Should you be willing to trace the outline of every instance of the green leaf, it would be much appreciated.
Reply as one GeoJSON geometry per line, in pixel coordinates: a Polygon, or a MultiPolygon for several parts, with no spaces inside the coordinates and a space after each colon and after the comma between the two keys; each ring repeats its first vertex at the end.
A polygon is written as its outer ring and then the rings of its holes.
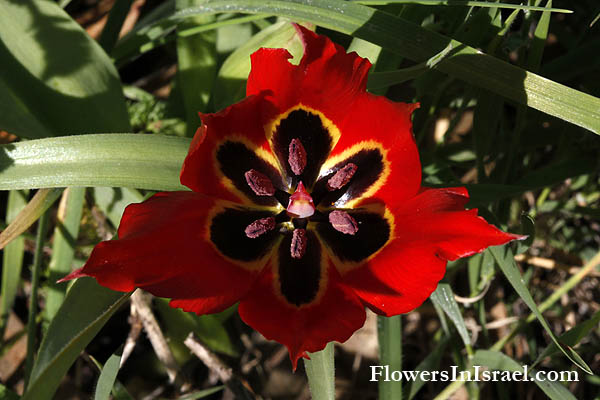
{"type": "Polygon", "coordinates": [[[248,42],[241,46],[228,56],[219,70],[213,94],[213,99],[216,109],[221,109],[242,99],[245,97],[245,85],[251,68],[250,61],[250,55],[260,48],[287,48],[294,57],[294,60],[299,58],[303,52],[302,45],[292,25],[285,21],[281,21],[270,26],[262,30],[251,38],[248,42]]]}
{"type": "MultiPolygon", "coordinates": [[[[433,350],[419,363],[415,369],[415,371],[434,371],[439,370],[440,362],[448,343],[450,340],[449,336],[445,338],[435,345],[433,350]]],[[[408,395],[408,400],[414,399],[413,398],[425,384],[426,382],[420,374],[416,374],[416,379],[410,381],[408,395]]]]}
{"type": "Polygon", "coordinates": [[[305,367],[311,394],[313,400],[335,400],[334,356],[334,345],[331,341],[324,349],[318,352],[308,354],[311,359],[304,359],[305,367]]]}
{"type": "MultiPolygon", "coordinates": [[[[506,371],[519,373],[519,379],[525,380],[523,366],[516,361],[504,354],[500,352],[485,350],[477,350],[471,363],[476,366],[485,366],[492,370],[506,371]]],[[[576,400],[576,398],[570,393],[568,389],[559,382],[555,382],[546,380],[538,380],[533,378],[536,371],[530,368],[527,375],[529,380],[533,380],[551,400],[576,400]]]]}
{"type": "MultiPolygon", "coordinates": [[[[0,297],[0,338],[4,338],[4,333],[9,314],[13,306],[21,276],[21,271],[23,263],[24,251],[24,237],[16,237],[11,243],[7,244],[3,251],[1,288],[0,297]]],[[[6,221],[9,225],[27,204],[27,197],[28,191],[11,191],[8,195],[6,214],[6,221]]]]}
{"type": "Polygon", "coordinates": [[[98,132],[130,131],[128,119],[117,71],[99,45],[53,1],[33,0],[25,2],[0,1],[0,57],[2,64],[0,71],[0,128],[21,137],[29,138],[98,132]]]}
{"type": "Polygon", "coordinates": [[[350,0],[356,3],[367,5],[405,4],[412,4],[429,5],[433,6],[437,5],[450,6],[459,6],[480,7],[523,10],[534,11],[548,11],[562,13],[573,13],[573,11],[568,9],[551,8],[547,8],[536,6],[519,5],[515,4],[483,1],[461,0],[350,0]]]}
{"type": "Polygon", "coordinates": [[[178,400],[194,400],[203,398],[215,393],[216,393],[224,389],[224,386],[217,386],[212,388],[206,389],[188,394],[178,398],[178,400]]]}
{"type": "Polygon", "coordinates": [[[106,23],[98,40],[99,43],[106,53],[110,53],[116,44],[123,25],[131,7],[133,0],[116,0],[108,16],[106,23]]]}
{"type": "Polygon", "coordinates": [[[532,311],[533,315],[538,319],[552,340],[572,362],[588,374],[593,374],[590,368],[585,362],[574,350],[568,347],[562,347],[546,321],[540,312],[537,306],[525,284],[519,272],[514,260],[514,256],[512,251],[508,246],[504,247],[500,246],[494,246],[489,248],[500,268],[517,293],[532,311]]]}
{"type": "Polygon", "coordinates": [[[296,21],[309,21],[327,28],[361,38],[388,49],[416,62],[422,62],[449,46],[453,49],[451,53],[437,65],[436,69],[455,77],[503,96],[518,103],[526,105],[585,128],[600,135],[600,99],[557,83],[485,54],[478,50],[400,18],[372,8],[340,0],[309,0],[256,2],[251,0],[209,0],[200,8],[193,8],[176,13],[172,18],[187,18],[198,15],[227,12],[260,13],[273,14],[290,18],[296,21]]]}
{"type": "Polygon", "coordinates": [[[129,188],[93,187],[93,192],[95,203],[107,217],[113,225],[114,227],[118,227],[124,211],[129,204],[142,202],[145,198],[139,191],[129,188]]]}
{"type": "Polygon", "coordinates": [[[430,299],[440,307],[453,322],[466,347],[471,345],[469,334],[464,322],[462,315],[454,297],[453,291],[447,283],[440,283],[435,291],[431,294],[430,299]]]}
{"type": "MultiPolygon", "coordinates": [[[[563,346],[573,347],[579,343],[583,338],[587,336],[590,331],[598,327],[600,323],[600,311],[597,311],[590,319],[581,323],[564,333],[558,338],[558,342],[563,346]]],[[[533,365],[534,366],[544,359],[544,358],[552,356],[560,351],[554,342],[553,342],[541,353],[533,365]]]]}
{"type": "Polygon", "coordinates": [[[179,182],[179,173],[190,143],[189,139],[156,135],[116,134],[97,134],[35,140],[0,146],[0,190],[45,187],[82,186],[122,186],[155,190],[187,190],[179,182]]]}
{"type": "Polygon", "coordinates": [[[127,301],[130,295],[112,291],[98,285],[93,278],[79,278],[68,292],[64,302],[56,316],[51,323],[41,344],[37,360],[34,366],[29,385],[22,400],[43,400],[52,398],[62,378],[72,364],[82,351],[119,307],[127,301]]]}
{"type": "MultiPolygon", "coordinates": [[[[177,36],[177,49],[178,67],[177,71],[178,87],[183,99],[187,125],[187,136],[192,137],[201,123],[197,112],[205,112],[212,90],[217,69],[216,64],[216,33],[212,31],[190,36],[177,36]]],[[[183,21],[178,26],[178,30],[183,30],[210,23],[214,21],[214,16],[204,15],[183,21]]],[[[178,10],[201,5],[204,0],[176,0],[176,9],[178,10]]]]}
{"type": "MultiPolygon", "coordinates": [[[[398,315],[391,317],[377,316],[377,327],[379,350],[379,361],[380,365],[388,366],[391,371],[402,371],[402,316],[398,315]]],[[[378,384],[379,400],[398,400],[402,399],[402,380],[399,381],[379,379],[378,384]]]]}
{"type": "Polygon", "coordinates": [[[95,390],[94,400],[109,400],[110,395],[116,380],[120,365],[122,353],[122,346],[118,351],[111,355],[102,368],[95,390]]]}
{"type": "Polygon", "coordinates": [[[83,206],[85,195],[85,188],[77,187],[69,187],[63,193],[62,198],[58,209],[56,226],[54,230],[51,259],[49,265],[49,283],[47,287],[46,301],[44,311],[44,330],[47,325],[54,317],[64,299],[67,287],[67,283],[56,283],[56,281],[64,276],[71,271],[75,253],[75,246],[79,231],[83,206]]]}
{"type": "Polygon", "coordinates": [[[0,399],[5,400],[18,400],[22,397],[19,396],[15,393],[7,388],[2,384],[0,384],[0,399]]]}
{"type": "Polygon", "coordinates": [[[31,200],[19,213],[13,221],[4,231],[0,232],[0,249],[4,248],[11,241],[16,238],[32,225],[54,202],[59,197],[63,190],[62,188],[56,188],[52,189],[39,189],[31,200]]]}

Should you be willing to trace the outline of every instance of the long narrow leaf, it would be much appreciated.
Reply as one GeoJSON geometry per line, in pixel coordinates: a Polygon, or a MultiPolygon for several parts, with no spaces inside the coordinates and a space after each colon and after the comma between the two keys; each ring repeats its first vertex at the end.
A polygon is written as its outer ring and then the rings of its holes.
{"type": "Polygon", "coordinates": [[[309,21],[324,27],[361,38],[391,50],[416,62],[424,61],[448,47],[452,48],[451,53],[435,67],[450,75],[503,96],[518,103],[523,104],[583,127],[600,135],[600,99],[557,83],[495,58],[455,40],[426,29],[403,19],[369,7],[340,0],[305,0],[256,2],[251,0],[209,0],[200,8],[192,8],[178,12],[173,18],[187,18],[197,15],[230,12],[273,14],[290,18],[296,21],[309,21]]]}

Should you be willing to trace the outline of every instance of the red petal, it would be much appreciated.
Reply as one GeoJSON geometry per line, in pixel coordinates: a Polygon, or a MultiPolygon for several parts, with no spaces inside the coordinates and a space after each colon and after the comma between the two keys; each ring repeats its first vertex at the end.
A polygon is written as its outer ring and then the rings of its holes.
{"type": "MultiPolygon", "coordinates": [[[[262,95],[247,98],[215,114],[201,114],[202,125],[196,133],[192,141],[180,175],[181,183],[196,192],[231,201],[238,201],[244,197],[231,190],[231,184],[219,168],[215,154],[218,146],[227,138],[242,142],[249,148],[259,153],[260,157],[275,167],[277,163],[269,152],[261,117],[261,109],[267,109],[271,107],[264,99],[262,95]]],[[[243,173],[254,166],[249,165],[247,169],[242,171],[239,179],[244,181],[243,173]]]]}
{"type": "Polygon", "coordinates": [[[301,26],[295,25],[304,45],[304,55],[298,66],[289,63],[290,54],[285,49],[260,49],[251,56],[252,66],[247,85],[247,95],[257,94],[263,91],[271,92],[265,97],[276,106],[281,113],[298,104],[320,111],[335,124],[347,116],[348,109],[356,94],[365,90],[367,73],[371,65],[368,60],[361,58],[355,53],[347,54],[343,47],[333,43],[327,36],[318,35],[301,26]]]}
{"type": "Polygon", "coordinates": [[[489,246],[500,245],[516,239],[523,239],[523,236],[503,232],[477,215],[477,210],[464,210],[464,206],[468,200],[468,194],[465,188],[451,188],[449,189],[426,189],[409,201],[392,210],[395,217],[395,238],[407,244],[412,243],[416,245],[431,245],[433,250],[445,259],[453,260],[480,252],[489,246]]]}
{"type": "Polygon", "coordinates": [[[386,168],[390,171],[385,182],[379,182],[363,197],[376,196],[389,205],[399,204],[417,194],[421,183],[421,166],[417,147],[412,132],[411,112],[419,105],[393,102],[384,97],[361,92],[355,99],[351,107],[345,110],[348,117],[338,126],[342,133],[337,145],[328,161],[327,166],[333,165],[353,152],[352,146],[358,148],[366,146],[373,147],[370,143],[376,143],[387,151],[386,158],[386,168]]]}
{"type": "Polygon", "coordinates": [[[64,278],[71,279],[83,276],[92,276],[102,285],[117,291],[130,291],[138,287],[162,297],[191,299],[197,302],[205,301],[204,309],[213,312],[226,308],[241,298],[251,285],[256,274],[230,263],[220,256],[207,240],[207,217],[216,200],[190,192],[166,192],[157,194],[143,203],[128,206],[121,221],[118,240],[103,242],[96,246],[85,266],[64,278]]]}
{"type": "Polygon", "coordinates": [[[408,312],[421,305],[436,288],[439,281],[445,274],[446,261],[436,256],[431,249],[408,245],[399,240],[395,240],[390,243],[372,260],[366,265],[351,271],[343,277],[344,283],[353,288],[358,296],[375,312],[383,315],[390,316],[408,312]]]}
{"type": "Polygon", "coordinates": [[[271,268],[266,268],[264,273],[244,299],[240,302],[239,311],[241,318],[249,325],[271,340],[275,340],[283,344],[288,348],[294,369],[299,358],[307,356],[305,352],[315,352],[323,349],[329,341],[344,342],[358,329],[364,324],[365,316],[364,308],[360,301],[352,291],[341,283],[338,273],[333,267],[329,266],[327,287],[321,298],[315,303],[300,307],[295,307],[288,304],[275,293],[275,284],[271,268]]]}

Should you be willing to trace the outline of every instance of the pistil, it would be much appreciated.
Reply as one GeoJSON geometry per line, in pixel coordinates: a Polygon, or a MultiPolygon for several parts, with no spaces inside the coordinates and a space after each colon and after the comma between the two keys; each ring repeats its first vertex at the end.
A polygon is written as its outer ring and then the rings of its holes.
{"type": "Polygon", "coordinates": [[[358,224],[354,218],[345,211],[337,210],[333,210],[329,215],[329,221],[333,228],[342,233],[352,235],[356,234],[358,231],[358,224]]]}
{"type": "Polygon", "coordinates": [[[290,197],[289,202],[287,207],[287,211],[289,215],[295,218],[306,218],[311,216],[315,213],[315,208],[313,200],[306,190],[302,182],[300,181],[297,186],[296,190],[290,197]]]}
{"type": "Polygon", "coordinates": [[[327,190],[331,191],[339,189],[346,185],[351,179],[355,173],[357,169],[357,165],[353,163],[348,163],[343,167],[338,170],[327,182],[327,190]]]}
{"type": "Polygon", "coordinates": [[[266,218],[259,219],[249,224],[245,229],[245,233],[248,238],[256,238],[275,228],[275,217],[268,217],[266,218]]]}
{"type": "Polygon", "coordinates": [[[275,189],[270,179],[265,175],[258,171],[254,169],[249,169],[245,174],[245,178],[247,183],[256,195],[261,196],[271,196],[275,194],[275,189]]]}
{"type": "Polygon", "coordinates": [[[295,175],[301,175],[303,171],[307,164],[307,155],[306,151],[304,147],[299,139],[295,138],[296,139],[292,139],[289,145],[289,149],[288,162],[291,168],[295,175]]]}
{"type": "Polygon", "coordinates": [[[306,229],[294,229],[291,243],[290,248],[291,256],[294,258],[299,259],[303,257],[306,251],[307,244],[306,229]]]}

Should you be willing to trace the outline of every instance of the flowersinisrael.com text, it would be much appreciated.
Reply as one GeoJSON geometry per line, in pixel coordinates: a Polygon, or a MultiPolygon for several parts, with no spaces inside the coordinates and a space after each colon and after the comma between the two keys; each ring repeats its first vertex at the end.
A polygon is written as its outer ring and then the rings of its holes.
{"type": "Polygon", "coordinates": [[[473,369],[469,371],[460,371],[457,366],[451,366],[449,370],[418,371],[406,370],[402,371],[396,370],[390,370],[388,365],[376,365],[371,367],[371,377],[370,381],[414,381],[418,379],[425,382],[469,381],[477,382],[482,381],[504,382],[509,381],[555,381],[566,382],[579,381],[578,371],[529,371],[527,365],[524,365],[520,371],[506,371],[490,370],[483,366],[473,366],[473,369]]]}

